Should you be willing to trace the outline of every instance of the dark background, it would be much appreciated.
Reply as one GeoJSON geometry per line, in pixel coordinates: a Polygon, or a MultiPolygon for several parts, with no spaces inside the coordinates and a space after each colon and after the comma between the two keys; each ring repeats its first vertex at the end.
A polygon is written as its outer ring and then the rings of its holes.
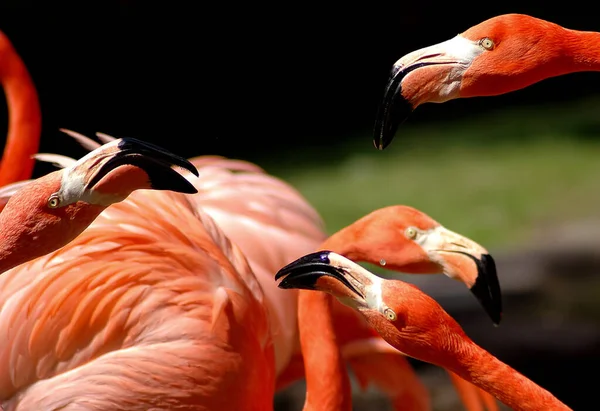
{"type": "MultiPolygon", "coordinates": [[[[345,143],[362,135],[365,150],[375,150],[365,135],[372,127],[376,111],[391,65],[406,52],[448,39],[491,16],[511,12],[526,13],[574,29],[600,31],[598,15],[573,3],[525,7],[518,2],[456,4],[437,6],[430,2],[368,2],[339,6],[288,2],[263,5],[253,2],[242,5],[226,2],[155,3],[161,7],[149,6],[143,1],[107,1],[85,8],[58,2],[46,7],[30,1],[7,1],[0,5],[0,29],[7,34],[29,69],[39,93],[43,119],[41,150],[79,157],[86,152],[57,129],[68,128],[91,136],[96,130],[116,136],[131,136],[154,142],[186,157],[205,154],[217,154],[266,164],[280,161],[335,161],[345,143]],[[289,153],[299,149],[313,148],[300,156],[289,153]],[[578,13],[567,14],[567,8],[578,13]]],[[[502,107],[537,104],[541,102],[564,102],[600,91],[598,73],[577,73],[544,81],[520,91],[497,97],[455,100],[442,105],[429,104],[418,109],[408,121],[415,124],[469,116],[502,107]]],[[[585,361],[546,358],[519,369],[578,409],[590,409],[579,393],[577,380],[595,381],[597,377],[566,377],[570,381],[545,379],[546,369],[561,368],[565,375],[586,369],[585,361]]],[[[7,125],[6,106],[3,99],[0,103],[0,136],[4,136],[7,125]]],[[[37,165],[36,174],[41,174],[43,165],[37,165]]]]}
{"type": "MultiPolygon", "coordinates": [[[[90,135],[97,131],[117,136],[132,136],[152,141],[184,155],[217,154],[262,162],[300,147],[313,147],[316,158],[329,147],[342,146],[349,139],[372,128],[376,110],[391,66],[402,54],[449,38],[490,17],[509,12],[527,13],[574,29],[599,30],[598,19],[584,7],[579,15],[566,15],[564,4],[524,7],[517,2],[503,2],[501,7],[486,3],[476,7],[436,6],[429,2],[371,2],[354,6],[310,5],[304,2],[265,6],[252,2],[249,6],[223,2],[157,3],[159,7],[139,1],[104,1],[101,6],[82,8],[56,1],[51,7],[25,1],[8,1],[0,9],[0,28],[9,36],[28,67],[40,94],[43,119],[42,149],[78,157],[84,152],[57,131],[62,126],[90,135]]],[[[548,80],[507,96],[450,101],[442,107],[432,104],[421,107],[408,121],[413,124],[460,116],[469,116],[498,107],[580,97],[597,89],[598,77],[591,73],[579,73],[548,80]]],[[[5,107],[0,107],[0,128],[6,129],[5,107]]],[[[364,140],[364,150],[373,150],[371,141],[364,140]]]]}

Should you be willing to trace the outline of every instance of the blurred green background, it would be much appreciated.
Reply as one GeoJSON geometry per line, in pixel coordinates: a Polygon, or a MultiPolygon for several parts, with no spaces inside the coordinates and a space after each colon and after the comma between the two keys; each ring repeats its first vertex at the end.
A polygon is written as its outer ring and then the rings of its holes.
{"type": "Polygon", "coordinates": [[[498,109],[478,116],[426,124],[402,126],[390,148],[380,153],[370,145],[371,134],[366,133],[348,141],[344,147],[321,154],[321,159],[308,166],[294,158],[312,157],[314,153],[299,146],[283,161],[265,161],[261,164],[269,171],[294,185],[319,211],[326,222],[328,232],[332,233],[374,210],[387,205],[406,204],[424,211],[446,226],[493,249],[502,246],[515,247],[530,240],[535,229],[541,226],[598,216],[600,204],[600,97],[574,100],[568,104],[539,104],[528,107],[498,109]]]}

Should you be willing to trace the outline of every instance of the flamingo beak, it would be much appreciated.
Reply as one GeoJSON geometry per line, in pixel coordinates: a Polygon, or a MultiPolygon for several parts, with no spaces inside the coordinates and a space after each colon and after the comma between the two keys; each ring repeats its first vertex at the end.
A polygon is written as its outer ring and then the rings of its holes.
{"type": "Polygon", "coordinates": [[[439,226],[430,235],[423,247],[428,254],[430,259],[440,265],[443,271],[447,276],[465,283],[478,300],[495,325],[500,323],[502,312],[502,304],[501,291],[494,259],[487,250],[472,240],[439,226]]]}
{"type": "Polygon", "coordinates": [[[478,44],[459,35],[449,40],[414,51],[400,58],[393,66],[386,85],[383,98],[379,106],[374,129],[373,141],[376,148],[383,150],[391,143],[399,126],[405,121],[417,106],[426,102],[435,102],[440,103],[459,97],[462,76],[472,62],[483,50],[478,44]]]}
{"type": "Polygon", "coordinates": [[[149,188],[156,190],[167,190],[189,194],[197,193],[196,189],[187,179],[170,167],[177,166],[187,170],[198,177],[198,172],[195,166],[187,160],[155,145],[133,138],[122,138],[110,142],[91,152],[76,163],[89,163],[92,159],[94,166],[90,167],[85,178],[85,190],[97,189],[99,182],[106,181],[105,177],[119,167],[129,165],[140,169],[144,171],[149,181],[149,188]]]}
{"type": "Polygon", "coordinates": [[[383,98],[378,108],[374,130],[374,137],[373,141],[376,148],[383,151],[392,141],[398,128],[411,114],[415,107],[402,94],[402,80],[412,71],[427,64],[415,64],[411,66],[404,66],[397,62],[392,69],[386,84],[383,98]]]}
{"type": "Polygon", "coordinates": [[[344,303],[355,307],[368,305],[369,287],[377,277],[367,271],[357,264],[333,252],[325,250],[312,253],[298,259],[280,269],[275,276],[275,281],[283,279],[277,286],[282,289],[300,289],[326,292],[337,298],[344,303]]]}
{"type": "Polygon", "coordinates": [[[334,254],[330,251],[325,250],[309,254],[294,261],[279,270],[275,276],[275,281],[284,278],[279,284],[279,288],[288,289],[296,289],[322,291],[329,292],[337,297],[349,297],[355,295],[363,298],[362,287],[356,288],[348,279],[344,267],[334,264],[329,256],[334,254]]]}

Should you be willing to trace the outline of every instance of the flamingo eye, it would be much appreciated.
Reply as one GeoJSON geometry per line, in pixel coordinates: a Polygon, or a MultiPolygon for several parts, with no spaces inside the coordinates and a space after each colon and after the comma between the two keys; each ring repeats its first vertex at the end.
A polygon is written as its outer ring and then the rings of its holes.
{"type": "Polygon", "coordinates": [[[397,318],[397,316],[395,312],[390,308],[387,308],[384,310],[384,314],[389,321],[395,321],[397,318]]]}
{"type": "Polygon", "coordinates": [[[417,237],[418,233],[415,227],[408,227],[405,232],[407,238],[415,240],[414,239],[417,237]]]}
{"type": "Polygon", "coordinates": [[[486,37],[479,40],[479,45],[485,49],[488,50],[492,50],[495,46],[494,42],[490,38],[486,37]]]}
{"type": "Polygon", "coordinates": [[[54,209],[60,206],[60,198],[58,194],[56,193],[54,193],[48,198],[47,205],[49,208],[54,209]]]}

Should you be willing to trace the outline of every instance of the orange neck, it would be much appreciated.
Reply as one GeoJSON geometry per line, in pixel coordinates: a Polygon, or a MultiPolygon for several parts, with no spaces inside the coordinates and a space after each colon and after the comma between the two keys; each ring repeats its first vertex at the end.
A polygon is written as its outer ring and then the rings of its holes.
{"type": "Polygon", "coordinates": [[[448,360],[444,366],[468,381],[488,392],[505,404],[515,410],[531,411],[538,410],[571,410],[549,392],[536,384],[471,341],[460,340],[459,345],[453,354],[446,357],[448,360]]]}
{"type": "Polygon", "coordinates": [[[31,78],[23,62],[5,35],[0,32],[0,80],[5,92],[9,114],[9,125],[5,148],[0,168],[0,186],[30,178],[33,171],[34,160],[30,157],[38,151],[41,128],[41,116],[38,96],[31,78]]]}
{"type": "Polygon", "coordinates": [[[564,65],[562,68],[564,73],[587,71],[600,71],[600,32],[567,30],[567,34],[563,39],[563,46],[561,52],[564,57],[564,65]]]}
{"type": "Polygon", "coordinates": [[[571,410],[549,392],[536,384],[471,341],[454,321],[442,311],[427,311],[422,309],[423,301],[431,300],[427,297],[419,302],[419,297],[414,294],[402,297],[411,299],[414,303],[408,313],[397,312],[399,320],[405,322],[401,328],[397,328],[380,315],[373,316],[367,313],[370,325],[377,330],[382,337],[395,348],[411,357],[445,368],[492,395],[515,411],[558,410],[571,410]],[[445,316],[450,321],[443,321],[445,316]],[[439,328],[441,322],[445,326],[439,328]]]}
{"type": "MultiPolygon", "coordinates": [[[[348,411],[352,408],[351,401],[351,387],[342,355],[339,348],[335,329],[333,307],[334,302],[333,297],[328,294],[314,291],[299,290],[298,297],[298,320],[299,336],[305,373],[306,387],[306,398],[303,410],[308,411],[316,410],[325,411],[341,410],[348,411]]],[[[335,249],[338,253],[348,249],[343,241],[338,243],[335,235],[324,242],[318,249],[335,249]]]]}

